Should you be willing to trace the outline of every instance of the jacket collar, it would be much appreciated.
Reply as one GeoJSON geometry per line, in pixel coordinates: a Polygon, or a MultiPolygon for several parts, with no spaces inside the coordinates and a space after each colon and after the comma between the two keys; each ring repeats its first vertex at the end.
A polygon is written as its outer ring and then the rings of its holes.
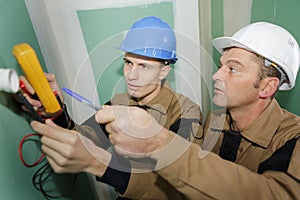
{"type": "Polygon", "coordinates": [[[266,148],[270,143],[278,128],[281,122],[283,115],[282,110],[279,105],[275,98],[274,98],[263,112],[246,130],[241,133],[244,137],[257,144],[266,148]]]}
{"type": "MultiPolygon", "coordinates": [[[[241,135],[245,138],[254,143],[265,148],[269,145],[279,126],[283,116],[282,110],[275,98],[274,98],[260,115],[246,130],[241,132],[241,135]]],[[[222,111],[214,112],[214,116],[217,118],[211,118],[211,124],[209,125],[212,131],[216,131],[220,132],[222,130],[229,130],[229,115],[223,109],[222,111]]]]}

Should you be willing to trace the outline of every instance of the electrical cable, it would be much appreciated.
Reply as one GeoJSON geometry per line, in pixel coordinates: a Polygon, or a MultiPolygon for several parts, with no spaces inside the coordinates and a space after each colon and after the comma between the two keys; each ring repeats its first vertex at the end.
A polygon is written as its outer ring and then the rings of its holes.
{"type": "MultiPolygon", "coordinates": [[[[55,196],[56,195],[51,195],[44,187],[51,176],[55,174],[49,163],[47,162],[37,170],[32,178],[32,182],[35,188],[42,193],[46,200],[47,199],[56,199],[61,198],[65,196],[70,192],[72,191],[70,187],[64,194],[55,196]]],[[[73,180],[73,184],[75,184],[76,183],[77,175],[78,174],[74,174],[73,180]]]]}
{"type": "MultiPolygon", "coordinates": [[[[41,192],[45,199],[56,199],[64,197],[66,194],[72,191],[72,188],[68,189],[66,193],[64,194],[55,196],[48,193],[50,192],[45,189],[45,184],[48,182],[50,177],[54,174],[55,174],[53,170],[47,160],[46,159],[46,163],[39,167],[32,177],[32,181],[33,185],[37,190],[41,192]]],[[[23,146],[27,141],[32,140],[40,143],[39,139],[42,135],[38,133],[31,133],[33,134],[28,134],[23,137],[20,142],[18,146],[18,151],[20,159],[23,165],[30,168],[38,165],[41,164],[45,157],[45,153],[42,153],[40,157],[35,161],[33,163],[29,163],[24,159],[23,152],[23,146]],[[35,137],[39,137],[38,139],[35,137]]],[[[56,117],[50,119],[53,120],[63,112],[63,109],[61,109],[56,117]]],[[[73,183],[74,185],[76,181],[77,174],[74,174],[73,183]]],[[[45,120],[44,117],[43,120],[45,120]]]]}
{"type": "MultiPolygon", "coordinates": [[[[50,192],[45,189],[45,185],[49,179],[50,178],[55,174],[50,164],[46,161],[42,166],[37,169],[32,178],[32,183],[35,188],[36,189],[41,192],[45,199],[56,199],[61,198],[68,194],[68,193],[72,191],[71,188],[67,190],[64,194],[55,196],[48,193],[50,192]]],[[[28,134],[23,137],[20,142],[18,147],[18,151],[20,159],[23,165],[24,165],[29,168],[34,167],[40,164],[41,164],[45,157],[45,153],[42,153],[42,154],[37,160],[32,163],[27,163],[24,158],[22,149],[25,142],[29,140],[39,141],[38,139],[34,139],[31,137],[41,137],[41,134],[35,133],[33,134],[28,134]]],[[[77,174],[74,174],[73,180],[73,184],[76,184],[77,174]]]]}
{"type": "Polygon", "coordinates": [[[28,141],[27,139],[34,136],[39,136],[40,138],[41,134],[34,133],[36,134],[28,134],[24,136],[20,142],[18,147],[18,151],[20,159],[24,166],[25,165],[27,167],[33,167],[37,165],[42,161],[45,156],[45,155],[43,152],[42,155],[39,157],[40,158],[31,164],[27,163],[24,158],[23,156],[23,152],[22,149],[25,142],[28,141]]]}

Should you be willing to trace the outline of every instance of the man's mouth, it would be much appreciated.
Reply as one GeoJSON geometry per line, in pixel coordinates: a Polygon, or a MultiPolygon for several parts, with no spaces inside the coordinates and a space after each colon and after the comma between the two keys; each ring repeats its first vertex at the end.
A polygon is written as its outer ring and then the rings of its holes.
{"type": "Polygon", "coordinates": [[[132,90],[136,90],[140,88],[141,87],[136,85],[130,84],[128,83],[127,85],[128,89],[132,90]]]}
{"type": "Polygon", "coordinates": [[[224,93],[224,90],[217,86],[214,86],[214,93],[224,93]]]}

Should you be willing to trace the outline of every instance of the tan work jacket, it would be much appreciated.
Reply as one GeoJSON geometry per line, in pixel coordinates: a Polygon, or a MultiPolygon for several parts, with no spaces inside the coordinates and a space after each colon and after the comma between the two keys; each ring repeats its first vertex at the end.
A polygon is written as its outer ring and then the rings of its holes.
{"type": "MultiPolygon", "coordinates": [[[[228,116],[223,112],[218,112],[211,114],[206,123],[204,131],[205,137],[203,145],[208,151],[203,150],[196,144],[189,144],[187,141],[175,136],[173,144],[176,144],[176,148],[186,149],[185,153],[181,154],[172,147],[162,154],[159,160],[156,173],[182,194],[172,198],[183,199],[247,199],[251,200],[256,199],[300,199],[300,118],[285,110],[280,108],[275,98],[265,110],[254,122],[249,128],[241,133],[242,137],[238,150],[235,162],[228,161],[221,158],[217,155],[222,145],[223,133],[221,130],[229,129],[229,125],[228,116]],[[179,159],[175,160],[167,166],[160,165],[164,160],[168,160],[171,154],[179,154],[179,159]],[[209,152],[211,148],[214,153],[209,152]]],[[[153,187],[141,178],[137,179],[132,178],[125,194],[129,197],[137,199],[162,199],[167,191],[161,186],[161,195],[158,190],[150,191],[153,187]]]]}

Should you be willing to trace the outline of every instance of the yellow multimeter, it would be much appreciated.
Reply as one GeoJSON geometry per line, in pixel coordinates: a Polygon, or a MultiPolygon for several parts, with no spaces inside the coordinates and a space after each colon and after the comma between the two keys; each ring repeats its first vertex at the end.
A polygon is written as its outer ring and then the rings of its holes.
{"type": "Polygon", "coordinates": [[[61,110],[61,107],[58,101],[51,88],[49,83],[46,78],[38,59],[35,52],[31,47],[31,46],[26,43],[22,43],[13,47],[13,55],[14,55],[23,71],[24,74],[31,85],[35,91],[39,99],[44,107],[46,112],[52,114],[53,114],[61,110]]]}

